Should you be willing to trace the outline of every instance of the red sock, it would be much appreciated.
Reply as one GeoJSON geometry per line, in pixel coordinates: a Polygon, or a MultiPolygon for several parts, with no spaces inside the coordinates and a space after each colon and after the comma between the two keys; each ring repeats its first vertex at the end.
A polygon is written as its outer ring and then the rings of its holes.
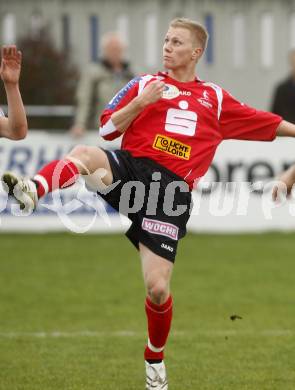
{"type": "Polygon", "coordinates": [[[48,164],[43,167],[37,174],[33,179],[38,182],[37,193],[39,198],[52,191],[58,188],[65,188],[73,185],[76,181],[79,175],[79,171],[76,165],[72,162],[68,160],[54,160],[48,164]]]}
{"type": "Polygon", "coordinates": [[[173,310],[173,302],[171,294],[164,304],[160,305],[154,304],[147,296],[145,306],[148,323],[148,328],[149,340],[145,350],[144,356],[145,360],[163,360],[164,356],[164,349],[169,333],[171,325],[173,310]]]}

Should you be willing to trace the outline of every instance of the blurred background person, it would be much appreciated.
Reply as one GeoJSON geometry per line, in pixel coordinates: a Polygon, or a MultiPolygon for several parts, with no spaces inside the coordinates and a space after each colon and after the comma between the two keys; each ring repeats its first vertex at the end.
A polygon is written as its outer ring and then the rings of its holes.
{"type": "Polygon", "coordinates": [[[290,72],[287,78],[276,86],[274,93],[273,100],[271,110],[274,113],[281,116],[286,120],[290,122],[295,123],[295,49],[292,49],[289,54],[290,72]]]}
{"type": "Polygon", "coordinates": [[[82,136],[88,128],[98,128],[99,118],[102,112],[113,96],[122,88],[134,77],[129,64],[125,59],[126,44],[122,40],[117,32],[109,32],[102,37],[101,45],[102,51],[102,57],[97,63],[91,62],[83,71],[77,89],[77,106],[74,124],[71,130],[72,135],[76,137],[82,136]]]}

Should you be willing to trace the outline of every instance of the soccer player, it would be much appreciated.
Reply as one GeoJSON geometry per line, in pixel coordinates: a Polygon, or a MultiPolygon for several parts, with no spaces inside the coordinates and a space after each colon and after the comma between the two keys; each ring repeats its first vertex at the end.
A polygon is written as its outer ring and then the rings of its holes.
{"type": "Polygon", "coordinates": [[[12,45],[2,47],[1,54],[1,60],[0,75],[4,85],[7,97],[8,107],[8,118],[5,117],[3,112],[0,108],[0,136],[14,140],[18,140],[22,139],[26,136],[28,127],[26,115],[19,88],[19,81],[21,69],[21,64],[22,56],[21,52],[17,50],[16,46],[12,45]]]}
{"type": "Polygon", "coordinates": [[[131,80],[110,102],[101,117],[100,135],[109,141],[123,134],[122,149],[110,152],[94,146],[76,146],[63,160],[50,162],[31,179],[23,179],[12,173],[5,173],[4,178],[12,194],[16,185],[23,190],[18,198],[23,208],[30,204],[35,207],[40,197],[58,188],[64,188],[74,183],[80,174],[108,187],[102,193],[103,198],[118,210],[125,212],[133,223],[126,234],[139,251],[147,295],[145,305],[148,327],[148,339],[144,354],[146,369],[146,390],[168,390],[168,385],[164,360],[164,349],[169,333],[172,318],[173,302],[170,289],[170,283],[178,242],[185,234],[191,203],[191,190],[208,169],[218,146],[223,140],[230,139],[271,141],[278,135],[295,136],[295,126],[274,114],[256,110],[238,101],[218,85],[200,80],[195,73],[195,68],[207,45],[208,33],[202,25],[192,20],[181,18],[172,21],[166,34],[163,46],[163,64],[166,71],[155,74],[147,74],[131,80]],[[135,204],[135,198],[142,200],[143,206],[131,213],[129,207],[123,207],[130,195],[135,204]],[[141,182],[139,197],[127,185],[141,182]],[[104,169],[104,176],[98,172],[104,169]]]}

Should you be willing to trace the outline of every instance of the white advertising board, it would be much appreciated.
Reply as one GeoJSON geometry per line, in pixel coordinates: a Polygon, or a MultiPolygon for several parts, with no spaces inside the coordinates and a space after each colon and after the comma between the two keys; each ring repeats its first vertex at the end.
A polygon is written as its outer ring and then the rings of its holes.
{"type": "MultiPolygon", "coordinates": [[[[295,140],[287,139],[278,139],[272,143],[237,141],[226,141],[218,149],[213,163],[208,173],[200,182],[197,190],[193,191],[194,206],[189,223],[189,230],[203,232],[230,232],[280,230],[295,230],[295,202],[291,199],[275,205],[271,200],[271,181],[286,167],[295,161],[295,140]]],[[[0,188],[0,231],[15,231],[36,232],[69,230],[77,233],[125,231],[129,225],[128,219],[115,212],[95,194],[87,190],[82,178],[75,186],[44,198],[36,212],[28,216],[19,216],[18,206],[8,199],[6,193],[0,188]]],[[[67,134],[51,134],[41,131],[32,132],[25,140],[17,142],[1,139],[0,150],[0,173],[9,170],[29,177],[47,162],[62,157],[78,143],[115,149],[119,146],[116,142],[103,142],[94,132],[76,141],[67,134]]]]}

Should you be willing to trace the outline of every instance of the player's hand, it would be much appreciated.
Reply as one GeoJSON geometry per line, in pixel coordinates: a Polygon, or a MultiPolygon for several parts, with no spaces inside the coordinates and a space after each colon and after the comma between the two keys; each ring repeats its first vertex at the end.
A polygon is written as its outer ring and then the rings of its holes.
{"type": "Polygon", "coordinates": [[[70,135],[75,138],[80,138],[84,136],[86,132],[86,129],[83,127],[79,125],[74,125],[70,130],[70,135]]]}
{"type": "Polygon", "coordinates": [[[291,194],[292,188],[295,182],[295,165],[293,165],[278,178],[278,182],[279,182],[273,189],[272,193],[272,197],[273,201],[275,201],[279,200],[280,196],[280,194],[284,194],[288,196],[291,194]],[[288,194],[285,194],[286,190],[288,194]]]}
{"type": "Polygon", "coordinates": [[[153,81],[147,85],[144,89],[139,98],[143,106],[147,106],[158,101],[162,96],[162,94],[165,88],[165,83],[161,81],[157,80],[153,81]]]}
{"type": "Polygon", "coordinates": [[[0,75],[5,85],[12,84],[17,84],[19,81],[21,68],[22,54],[20,51],[19,52],[14,44],[9,46],[3,46],[1,50],[1,58],[0,75]]]}

